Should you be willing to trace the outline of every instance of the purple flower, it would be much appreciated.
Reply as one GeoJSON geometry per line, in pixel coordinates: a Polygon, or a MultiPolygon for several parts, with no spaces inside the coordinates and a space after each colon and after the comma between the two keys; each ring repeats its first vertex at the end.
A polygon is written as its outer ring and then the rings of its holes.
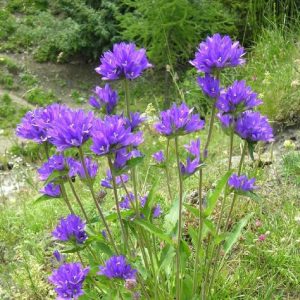
{"type": "Polygon", "coordinates": [[[47,180],[50,175],[51,175],[53,171],[63,171],[66,167],[65,157],[63,155],[59,154],[57,155],[55,154],[49,158],[47,162],[46,162],[38,169],[39,177],[40,180],[47,180]]]}
{"type": "Polygon", "coordinates": [[[182,135],[193,132],[197,131],[203,128],[205,121],[201,120],[198,114],[193,114],[193,109],[189,109],[189,107],[183,102],[179,107],[175,104],[168,110],[160,112],[160,120],[155,126],[156,131],[163,135],[167,136],[182,135]]]}
{"type": "Polygon", "coordinates": [[[162,211],[160,205],[161,204],[156,204],[158,205],[154,206],[153,211],[153,218],[157,218],[161,215],[162,211]]]}
{"type": "Polygon", "coordinates": [[[146,118],[141,116],[142,115],[138,112],[130,112],[130,120],[126,118],[127,126],[131,128],[132,131],[136,130],[140,125],[142,123],[146,120],[146,118]]]}
{"type": "Polygon", "coordinates": [[[45,108],[38,108],[32,111],[27,112],[22,119],[21,123],[17,126],[16,133],[19,137],[32,140],[35,142],[40,144],[49,140],[48,131],[49,127],[54,120],[59,117],[61,112],[67,109],[65,106],[57,104],[52,104],[45,108]]]}
{"type": "Polygon", "coordinates": [[[40,192],[41,193],[47,196],[54,197],[60,197],[61,193],[60,188],[60,186],[55,184],[52,182],[50,182],[41,189],[40,192]]]}
{"type": "Polygon", "coordinates": [[[201,88],[204,94],[212,98],[218,98],[220,94],[221,89],[220,86],[220,81],[209,74],[207,74],[206,72],[205,77],[198,77],[197,80],[198,84],[201,88]]]}
{"type": "MultiPolygon", "coordinates": [[[[90,178],[95,178],[97,174],[98,168],[98,164],[89,157],[86,157],[84,158],[86,167],[90,178]]],[[[86,179],[86,176],[84,168],[81,162],[77,161],[76,160],[76,165],[75,169],[76,174],[82,179],[86,179]]]]}
{"type": "Polygon", "coordinates": [[[234,117],[230,114],[224,114],[219,112],[217,115],[217,116],[219,119],[221,123],[221,124],[224,128],[228,128],[232,125],[234,121],[234,117]]]}
{"type": "MultiPolygon", "coordinates": [[[[112,183],[112,175],[110,170],[108,169],[106,172],[106,178],[101,180],[101,185],[104,187],[112,189],[113,188],[112,183]]],[[[122,186],[122,182],[124,183],[128,182],[129,178],[130,177],[126,174],[121,174],[120,176],[116,176],[115,179],[116,179],[116,183],[117,187],[121,187],[122,186]]]]}
{"type": "Polygon", "coordinates": [[[58,250],[55,250],[53,253],[53,255],[55,258],[57,262],[62,263],[65,261],[65,256],[61,254],[58,250]]]}
{"type": "Polygon", "coordinates": [[[156,162],[160,164],[164,162],[165,160],[164,154],[163,151],[161,151],[161,150],[157,152],[152,155],[152,157],[156,162]]]}
{"type": "Polygon", "coordinates": [[[64,299],[69,300],[78,299],[78,297],[84,294],[82,287],[84,281],[89,271],[89,268],[83,268],[80,263],[65,263],[57,269],[53,271],[51,276],[49,276],[49,281],[56,287],[55,290],[58,296],[57,299],[62,300],[64,299]]]}
{"type": "Polygon", "coordinates": [[[239,176],[236,174],[232,174],[228,181],[228,185],[236,190],[240,190],[245,192],[248,191],[252,191],[256,189],[258,188],[254,185],[256,180],[255,178],[248,179],[248,177],[244,175],[239,176]]]}
{"type": "Polygon", "coordinates": [[[126,120],[122,116],[115,115],[111,116],[105,116],[104,120],[99,119],[95,120],[94,127],[92,133],[92,139],[93,143],[90,149],[95,153],[100,156],[115,152],[118,150],[128,146],[136,147],[143,142],[142,132],[137,132],[135,133],[131,132],[131,128],[126,127],[126,120]]]}
{"type": "Polygon", "coordinates": [[[131,204],[135,199],[135,198],[134,194],[130,192],[129,194],[122,197],[122,201],[119,204],[120,208],[123,209],[129,209],[131,208],[131,204]]]}
{"type": "Polygon", "coordinates": [[[71,239],[75,239],[78,244],[82,244],[87,238],[87,235],[85,231],[85,224],[81,219],[80,217],[72,214],[71,214],[66,217],[67,218],[61,218],[60,222],[52,233],[53,236],[57,239],[61,241],[68,241],[71,239]]]}
{"type": "Polygon", "coordinates": [[[105,84],[104,88],[102,88],[98,86],[96,86],[94,92],[94,96],[90,97],[89,101],[90,105],[97,109],[105,108],[105,112],[110,115],[113,111],[118,102],[118,95],[116,91],[112,90],[109,84],[105,84]]]}
{"type": "Polygon", "coordinates": [[[263,104],[261,100],[257,98],[257,94],[252,91],[251,87],[247,86],[245,80],[241,81],[235,81],[227,90],[222,92],[216,103],[216,107],[221,111],[227,113],[239,113],[243,111],[252,109],[258,105],[263,104]]]}
{"type": "Polygon", "coordinates": [[[262,116],[259,112],[247,111],[240,115],[236,122],[235,130],[238,135],[243,139],[247,140],[249,142],[256,142],[261,141],[270,142],[274,140],[273,131],[266,116],[262,116]]]}
{"type": "Polygon", "coordinates": [[[102,80],[116,80],[121,78],[134,79],[140,76],[144,70],[152,66],[148,61],[146,54],[146,50],[142,48],[142,49],[137,50],[135,44],[131,43],[127,43],[121,42],[121,43],[113,45],[113,51],[106,51],[100,59],[101,65],[95,69],[98,74],[102,75],[102,80]]]}
{"type": "Polygon", "coordinates": [[[94,116],[92,112],[86,113],[82,110],[73,110],[69,109],[62,112],[59,118],[55,119],[53,123],[52,121],[51,128],[47,131],[51,139],[51,143],[55,145],[58,151],[63,151],[66,149],[73,147],[79,147],[85,143],[89,139],[91,135],[91,130],[93,126],[94,122],[94,116]]]}
{"type": "Polygon", "coordinates": [[[111,279],[114,278],[118,278],[126,280],[129,279],[135,279],[136,277],[137,270],[131,268],[130,264],[127,264],[126,259],[125,257],[121,255],[122,256],[113,256],[108,259],[105,263],[105,266],[100,266],[99,269],[100,270],[97,274],[106,276],[107,277],[111,279]]]}
{"type": "Polygon", "coordinates": [[[197,51],[195,55],[195,59],[189,62],[199,71],[197,72],[212,73],[216,69],[222,69],[226,67],[234,67],[245,63],[245,60],[242,58],[245,53],[244,48],[240,46],[239,42],[233,42],[229,36],[222,36],[217,33],[210,37],[207,37],[205,41],[200,43],[197,51]]]}
{"type": "Polygon", "coordinates": [[[195,157],[199,157],[200,159],[200,138],[199,138],[195,140],[191,140],[190,143],[190,144],[184,146],[187,151],[193,156],[195,157]]]}
{"type": "Polygon", "coordinates": [[[199,157],[197,157],[193,159],[190,157],[188,157],[185,164],[181,162],[180,163],[180,167],[181,173],[182,175],[187,177],[194,174],[198,169],[200,165],[200,161],[199,157]]]}

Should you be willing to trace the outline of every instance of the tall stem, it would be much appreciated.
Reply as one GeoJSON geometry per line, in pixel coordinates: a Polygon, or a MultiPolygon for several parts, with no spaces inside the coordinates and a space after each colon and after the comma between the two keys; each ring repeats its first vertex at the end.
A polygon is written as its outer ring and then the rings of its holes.
{"type": "Polygon", "coordinates": [[[72,182],[72,181],[68,175],[68,181],[71,188],[73,194],[78,204],[79,205],[82,212],[87,222],[89,222],[89,219],[86,212],[80,199],[76,191],[72,182]]]}
{"type": "Polygon", "coordinates": [[[84,158],[83,152],[81,147],[79,147],[78,150],[81,161],[82,164],[84,169],[90,191],[96,207],[99,214],[100,218],[104,225],[108,234],[110,241],[117,255],[119,253],[113,238],[109,227],[106,221],[102,211],[97,200],[93,187],[86,165],[84,158]]]}
{"type": "Polygon", "coordinates": [[[165,169],[167,182],[167,185],[169,197],[170,204],[172,201],[172,194],[170,185],[170,181],[169,164],[169,153],[170,139],[167,139],[166,156],[166,165],[165,169]]]}
{"type": "Polygon", "coordinates": [[[115,201],[117,213],[119,221],[121,228],[123,239],[123,241],[125,245],[125,251],[129,250],[127,236],[124,226],[123,221],[121,215],[119,204],[117,189],[116,183],[116,179],[114,174],[113,165],[111,158],[109,156],[107,157],[110,170],[112,177],[113,190],[114,194],[115,201]]]}
{"type": "Polygon", "coordinates": [[[60,189],[61,193],[63,196],[64,200],[67,205],[68,209],[70,210],[71,214],[75,214],[72,208],[67,195],[64,184],[63,182],[61,185],[60,183],[60,189]]]}
{"type": "MultiPolygon", "coordinates": [[[[203,222],[203,216],[202,197],[202,184],[203,176],[202,169],[200,169],[199,172],[199,183],[198,187],[199,205],[199,226],[197,243],[195,255],[194,267],[193,286],[193,294],[194,296],[197,286],[198,266],[199,262],[199,255],[200,249],[202,242],[203,222]]],[[[200,282],[201,284],[201,279],[200,282]]]]}
{"type": "Polygon", "coordinates": [[[127,118],[130,119],[130,109],[129,90],[128,81],[129,80],[125,79],[123,81],[125,96],[126,113],[127,118]]]}
{"type": "Polygon", "coordinates": [[[178,221],[178,235],[177,242],[176,263],[176,299],[179,300],[180,298],[181,284],[180,279],[181,281],[181,276],[180,255],[180,248],[182,232],[182,216],[183,196],[183,183],[180,165],[179,152],[178,142],[178,138],[176,135],[175,140],[175,151],[177,162],[178,173],[179,181],[179,200],[178,221]]]}

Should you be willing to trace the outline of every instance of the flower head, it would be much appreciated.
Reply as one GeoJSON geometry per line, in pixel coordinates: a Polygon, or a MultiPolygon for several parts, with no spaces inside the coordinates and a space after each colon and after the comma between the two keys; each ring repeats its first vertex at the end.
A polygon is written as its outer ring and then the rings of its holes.
{"type": "Polygon", "coordinates": [[[204,77],[198,77],[197,80],[198,84],[201,88],[204,94],[212,98],[218,98],[219,95],[221,90],[220,85],[220,81],[214,77],[207,73],[206,73],[204,77]]]}
{"type": "Polygon", "coordinates": [[[259,112],[247,111],[240,115],[236,122],[235,129],[236,133],[243,139],[247,140],[249,142],[256,142],[261,141],[270,142],[274,140],[273,131],[266,116],[262,116],[259,112]]]}
{"type": "Polygon", "coordinates": [[[83,268],[80,263],[64,263],[57,269],[53,271],[51,276],[49,276],[49,281],[56,287],[55,290],[58,296],[57,299],[60,300],[64,299],[67,300],[78,299],[78,297],[84,294],[82,287],[84,281],[89,271],[89,268],[83,268]]]}
{"type": "Polygon", "coordinates": [[[249,178],[245,175],[238,176],[237,174],[232,174],[228,181],[228,185],[236,190],[244,191],[244,192],[248,191],[252,191],[256,189],[258,188],[254,185],[256,180],[255,178],[247,179],[249,178]]]}
{"type": "Polygon", "coordinates": [[[55,258],[57,262],[61,263],[65,261],[65,256],[61,254],[58,250],[55,250],[53,253],[53,255],[55,258]]]}
{"type": "MultiPolygon", "coordinates": [[[[101,180],[101,185],[104,187],[112,189],[113,188],[112,183],[112,175],[110,170],[108,169],[106,172],[106,178],[101,180]]],[[[120,176],[116,176],[115,178],[117,187],[121,187],[123,183],[125,183],[129,180],[129,176],[126,174],[121,174],[120,176]]]]}
{"type": "Polygon", "coordinates": [[[79,147],[85,143],[90,137],[94,121],[94,116],[92,112],[86,113],[82,110],[73,110],[69,109],[62,112],[59,118],[55,119],[53,123],[52,121],[51,127],[48,131],[51,138],[51,143],[55,145],[58,151],[63,151],[66,149],[73,147],[79,147]]]}
{"type": "Polygon", "coordinates": [[[252,91],[251,87],[247,86],[245,80],[241,81],[236,81],[225,91],[221,93],[216,103],[216,107],[221,111],[227,113],[234,113],[252,109],[258,105],[263,104],[261,100],[257,98],[257,94],[252,91]]]}
{"type": "Polygon", "coordinates": [[[114,278],[118,278],[126,280],[129,279],[135,279],[136,277],[137,270],[131,268],[130,264],[127,264],[126,259],[125,257],[121,255],[122,256],[113,256],[110,258],[105,262],[105,266],[101,266],[99,267],[100,271],[98,273],[99,275],[103,275],[111,279],[114,278]]]}
{"type": "Polygon", "coordinates": [[[199,138],[195,140],[191,140],[190,143],[191,144],[185,145],[185,149],[193,156],[196,157],[200,157],[200,138],[199,138]]]}
{"type": "Polygon", "coordinates": [[[230,114],[226,114],[219,112],[217,115],[217,116],[220,121],[223,128],[229,128],[234,122],[234,117],[230,114]]]}
{"type": "Polygon", "coordinates": [[[158,205],[154,206],[153,211],[153,218],[157,218],[161,215],[162,211],[160,205],[161,204],[156,204],[158,205]]]}
{"type": "Polygon", "coordinates": [[[181,162],[180,163],[180,170],[182,175],[187,177],[195,173],[198,169],[200,165],[200,161],[199,157],[197,157],[193,159],[190,157],[188,157],[185,164],[181,162]]]}
{"type": "Polygon", "coordinates": [[[179,107],[175,104],[168,110],[160,112],[160,118],[159,122],[155,124],[156,131],[165,136],[182,135],[200,130],[204,127],[204,121],[200,119],[199,114],[193,114],[193,109],[189,109],[189,107],[183,102],[179,107]]]}
{"type": "Polygon", "coordinates": [[[163,151],[159,150],[161,151],[155,152],[152,156],[152,158],[159,164],[163,163],[165,160],[164,154],[163,151]]]}
{"type": "Polygon", "coordinates": [[[85,231],[85,224],[81,219],[80,217],[72,214],[71,214],[66,217],[67,218],[61,218],[60,222],[52,233],[53,236],[57,239],[61,241],[68,241],[71,239],[75,238],[75,239],[78,244],[82,244],[87,238],[87,235],[85,231]]]}
{"type": "Polygon", "coordinates": [[[147,119],[141,115],[139,112],[131,112],[130,115],[130,120],[126,118],[127,124],[127,126],[131,128],[132,131],[137,130],[141,123],[142,123],[147,119]]]}
{"type": "Polygon", "coordinates": [[[105,116],[104,120],[98,119],[95,122],[94,127],[92,133],[92,139],[93,143],[90,149],[96,154],[101,156],[109,153],[113,153],[119,150],[128,146],[136,147],[143,142],[142,132],[138,132],[134,133],[126,125],[126,120],[121,116],[115,115],[110,116],[105,116]]]}
{"type": "MultiPolygon", "coordinates": [[[[95,178],[97,174],[98,168],[98,164],[89,157],[85,157],[84,159],[87,170],[88,173],[90,178],[95,178]]],[[[84,168],[84,167],[81,162],[77,161],[76,160],[75,173],[82,179],[86,179],[86,174],[84,168]]]]}
{"type": "Polygon", "coordinates": [[[101,65],[95,69],[98,74],[102,75],[102,80],[116,80],[121,78],[134,79],[140,76],[144,70],[152,66],[148,61],[145,49],[136,49],[136,45],[133,43],[129,43],[121,42],[113,45],[113,51],[106,51],[100,59],[101,65]]]}
{"type": "Polygon", "coordinates": [[[96,86],[94,92],[94,96],[90,97],[89,102],[90,105],[97,109],[99,109],[104,108],[106,113],[110,115],[113,111],[118,102],[118,95],[116,91],[112,90],[109,84],[105,84],[104,88],[102,88],[98,86],[96,86]]]}
{"type": "Polygon", "coordinates": [[[52,197],[60,197],[61,193],[60,186],[55,184],[52,182],[50,182],[41,189],[40,192],[41,193],[47,196],[52,197]]]}
{"type": "Polygon", "coordinates": [[[119,204],[120,208],[123,209],[130,209],[131,207],[132,202],[135,200],[135,197],[133,193],[131,191],[129,194],[122,197],[122,200],[119,204]]]}
{"type": "Polygon", "coordinates": [[[217,33],[210,37],[207,37],[205,41],[200,43],[197,51],[195,55],[195,59],[189,62],[200,72],[211,73],[216,69],[222,69],[226,67],[234,67],[245,63],[243,56],[245,53],[244,48],[240,46],[239,42],[233,42],[229,36],[222,36],[217,33]]]}

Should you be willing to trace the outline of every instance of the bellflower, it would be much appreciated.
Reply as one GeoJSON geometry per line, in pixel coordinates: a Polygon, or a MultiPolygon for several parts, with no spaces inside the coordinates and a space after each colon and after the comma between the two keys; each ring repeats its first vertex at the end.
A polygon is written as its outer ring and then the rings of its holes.
{"type": "Polygon", "coordinates": [[[163,163],[165,160],[164,154],[163,151],[157,151],[159,152],[155,152],[152,156],[153,159],[159,164],[163,163]]]}
{"type": "Polygon", "coordinates": [[[167,110],[160,113],[160,118],[159,122],[155,124],[155,128],[157,132],[163,135],[171,137],[177,135],[182,135],[186,134],[200,130],[204,127],[204,121],[200,119],[199,114],[193,114],[193,109],[189,109],[189,108],[184,102],[179,106],[173,104],[171,108],[167,110]]]}
{"type": "Polygon", "coordinates": [[[53,253],[53,255],[55,258],[57,262],[61,263],[65,262],[65,256],[61,254],[58,250],[55,250],[53,253]]]}
{"type": "MultiPolygon", "coordinates": [[[[110,170],[108,169],[106,172],[106,178],[101,180],[101,185],[104,187],[112,189],[113,188],[112,183],[112,175],[110,170]]],[[[130,177],[126,174],[121,174],[120,176],[116,176],[115,178],[117,187],[122,187],[122,182],[124,183],[128,182],[129,178],[130,177]]]]}
{"type": "Polygon", "coordinates": [[[198,137],[198,139],[190,141],[190,144],[184,146],[185,148],[192,156],[196,157],[200,157],[200,140],[198,137]]]}
{"type": "Polygon", "coordinates": [[[113,256],[108,259],[105,263],[105,266],[100,266],[99,269],[100,270],[97,274],[106,276],[107,277],[111,279],[113,278],[117,278],[125,280],[130,279],[135,279],[136,277],[137,270],[131,268],[130,264],[127,264],[126,259],[125,257],[121,255],[122,256],[113,256]]]}
{"type": "Polygon", "coordinates": [[[244,48],[240,46],[239,42],[233,42],[229,36],[222,36],[217,33],[210,37],[207,37],[205,41],[200,43],[195,55],[195,59],[189,62],[199,71],[197,72],[212,73],[216,69],[222,69],[226,67],[234,67],[245,63],[243,56],[245,53],[244,48]]]}
{"type": "MultiPolygon", "coordinates": [[[[87,170],[88,173],[90,178],[95,178],[97,174],[98,168],[98,164],[89,157],[85,157],[84,159],[87,170]]],[[[86,179],[86,176],[84,168],[81,162],[77,161],[75,167],[76,171],[75,171],[78,176],[82,179],[86,179]]]]}
{"type": "Polygon", "coordinates": [[[82,287],[84,281],[89,271],[89,268],[83,268],[80,263],[64,263],[57,269],[53,271],[51,276],[49,276],[49,281],[55,286],[55,290],[58,296],[57,299],[60,300],[64,300],[62,299],[69,300],[77,299],[84,294],[82,287]]]}
{"type": "Polygon", "coordinates": [[[212,98],[218,98],[220,94],[221,89],[220,86],[220,81],[209,74],[206,73],[204,77],[198,77],[197,80],[198,84],[201,88],[204,94],[212,98]]]}
{"type": "Polygon", "coordinates": [[[54,120],[51,127],[48,131],[51,138],[51,142],[56,146],[58,151],[63,151],[69,148],[74,147],[80,147],[90,138],[91,134],[91,130],[93,126],[94,122],[94,116],[92,112],[86,113],[82,109],[76,110],[72,110],[70,109],[62,112],[60,117],[54,120]]]}
{"type": "Polygon", "coordinates": [[[68,241],[71,239],[75,238],[75,239],[78,244],[82,244],[87,238],[87,235],[85,231],[85,224],[81,219],[80,217],[72,214],[71,214],[66,217],[67,218],[61,218],[60,222],[52,233],[53,236],[57,239],[61,241],[68,241]]]}
{"type": "Polygon", "coordinates": [[[153,212],[153,218],[157,218],[161,215],[162,211],[160,206],[158,203],[155,207],[154,205],[153,212]]]}
{"type": "Polygon", "coordinates": [[[185,164],[181,162],[180,163],[181,174],[186,177],[187,177],[195,173],[198,169],[201,163],[200,156],[200,140],[199,138],[196,140],[192,140],[189,145],[185,145],[185,148],[190,155],[191,156],[188,156],[185,164]]]}
{"type": "Polygon", "coordinates": [[[137,132],[135,133],[131,132],[131,128],[126,127],[126,120],[121,116],[115,115],[113,116],[105,116],[104,120],[98,119],[95,122],[94,127],[92,133],[92,143],[91,150],[98,155],[102,156],[107,154],[116,152],[118,150],[128,146],[136,147],[143,142],[142,132],[137,132]]]}
{"type": "Polygon", "coordinates": [[[234,117],[230,114],[226,114],[219,112],[217,115],[217,116],[221,123],[222,127],[227,128],[228,128],[232,125],[234,121],[234,117]]]}
{"type": "Polygon", "coordinates": [[[130,120],[126,118],[127,124],[127,126],[131,128],[132,131],[136,130],[141,124],[142,123],[146,120],[146,118],[141,116],[142,115],[138,112],[130,112],[130,120]]]}
{"type": "Polygon", "coordinates": [[[61,193],[60,188],[60,186],[55,184],[51,182],[50,182],[41,189],[40,192],[41,193],[47,196],[54,197],[60,197],[61,193]]]}
{"type": "Polygon", "coordinates": [[[262,116],[259,112],[247,111],[240,115],[236,122],[235,128],[235,132],[243,139],[247,140],[249,142],[257,142],[259,141],[270,142],[274,140],[273,131],[266,116],[262,116]]]}
{"type": "Polygon", "coordinates": [[[118,102],[118,95],[116,91],[112,90],[109,84],[104,84],[106,85],[102,88],[98,86],[96,86],[94,92],[94,96],[90,97],[89,102],[90,105],[97,109],[105,108],[104,109],[107,114],[111,114],[113,111],[118,102]]]}
{"type": "Polygon", "coordinates": [[[246,87],[246,83],[243,79],[242,81],[235,81],[227,90],[222,92],[216,103],[216,107],[221,111],[227,113],[231,113],[235,114],[246,110],[250,110],[259,105],[263,102],[257,98],[257,93],[252,91],[251,87],[247,86],[246,87]]]}
{"type": "Polygon", "coordinates": [[[131,208],[131,204],[135,199],[135,197],[133,193],[131,191],[129,194],[122,197],[123,200],[119,203],[120,208],[123,209],[129,209],[131,208]]]}
{"type": "Polygon", "coordinates": [[[44,181],[48,179],[48,178],[52,173],[54,171],[63,171],[66,167],[65,157],[63,155],[59,154],[57,155],[55,154],[48,159],[48,161],[43,164],[38,170],[39,175],[39,179],[44,181]]]}
{"type": "Polygon", "coordinates": [[[254,185],[256,180],[255,178],[248,179],[248,177],[244,175],[239,176],[236,174],[232,174],[228,181],[228,185],[236,190],[245,191],[243,192],[252,191],[258,188],[254,185]]]}
{"type": "Polygon", "coordinates": [[[129,43],[121,42],[113,45],[113,50],[105,52],[100,59],[101,65],[95,69],[98,74],[102,75],[102,80],[116,80],[121,78],[125,78],[131,80],[136,78],[140,76],[144,70],[152,66],[148,61],[145,49],[136,49],[136,45],[133,43],[129,43]]]}

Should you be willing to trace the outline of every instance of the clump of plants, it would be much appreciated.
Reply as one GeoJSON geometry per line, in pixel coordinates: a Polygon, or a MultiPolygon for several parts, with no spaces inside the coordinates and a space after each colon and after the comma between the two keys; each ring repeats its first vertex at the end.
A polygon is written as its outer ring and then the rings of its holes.
{"type": "Polygon", "coordinates": [[[137,177],[137,170],[145,162],[139,146],[144,142],[142,124],[146,121],[144,116],[130,108],[130,84],[152,66],[147,58],[145,49],[137,49],[133,43],[116,43],[112,50],[104,53],[96,72],[106,81],[122,81],[124,99],[108,83],[103,87],[97,86],[89,101],[96,112],[71,109],[65,105],[55,104],[28,112],[17,128],[17,136],[29,139],[43,146],[48,159],[38,170],[39,178],[45,183],[40,201],[59,199],[65,202],[70,214],[62,217],[51,233],[58,245],[54,254],[57,266],[49,277],[49,281],[55,288],[57,299],[114,299],[206,299],[214,296],[216,278],[221,270],[226,267],[227,258],[252,214],[247,214],[235,224],[231,225],[234,208],[239,197],[255,197],[255,178],[248,178],[243,167],[245,156],[249,153],[252,157],[255,144],[260,141],[269,142],[273,140],[273,134],[267,118],[255,110],[262,102],[245,81],[235,81],[228,87],[221,86],[220,75],[224,69],[237,67],[245,63],[244,50],[238,42],[233,42],[230,37],[215,34],[200,44],[191,63],[201,75],[197,81],[204,94],[210,99],[211,112],[210,121],[206,122],[191,108],[184,103],[173,103],[170,108],[162,112],[154,119],[150,130],[166,140],[165,149],[158,149],[152,156],[154,165],[166,171],[164,180],[146,181],[147,193],[137,177]],[[208,162],[216,115],[224,130],[224,140],[228,141],[229,154],[227,171],[219,180],[216,186],[204,196],[203,178],[210,172],[208,162]],[[185,180],[192,177],[198,178],[198,206],[193,206],[185,202],[185,180]],[[88,215],[79,192],[83,185],[90,191],[90,197],[95,206],[96,216],[88,215]],[[232,166],[233,139],[240,139],[243,145],[237,170],[232,166]],[[100,167],[107,168],[101,186],[107,190],[98,194],[95,179],[100,167]],[[206,124],[208,132],[205,142],[196,137],[183,146],[183,140],[193,134],[197,136],[206,124]],[[106,193],[112,194],[114,202],[112,211],[104,208],[101,201],[106,193]],[[174,168],[170,163],[170,155],[176,157],[177,182],[171,182],[169,174],[174,168]],[[166,184],[169,194],[158,202],[157,191],[166,184]],[[67,253],[76,253],[79,261],[70,261],[67,253]],[[192,239],[187,241],[184,237],[187,231],[192,239]],[[122,114],[115,114],[118,107],[122,108],[122,114]],[[191,215],[190,219],[185,218],[185,210],[191,215]],[[75,207],[80,209],[80,215],[75,214],[75,207]]]}

